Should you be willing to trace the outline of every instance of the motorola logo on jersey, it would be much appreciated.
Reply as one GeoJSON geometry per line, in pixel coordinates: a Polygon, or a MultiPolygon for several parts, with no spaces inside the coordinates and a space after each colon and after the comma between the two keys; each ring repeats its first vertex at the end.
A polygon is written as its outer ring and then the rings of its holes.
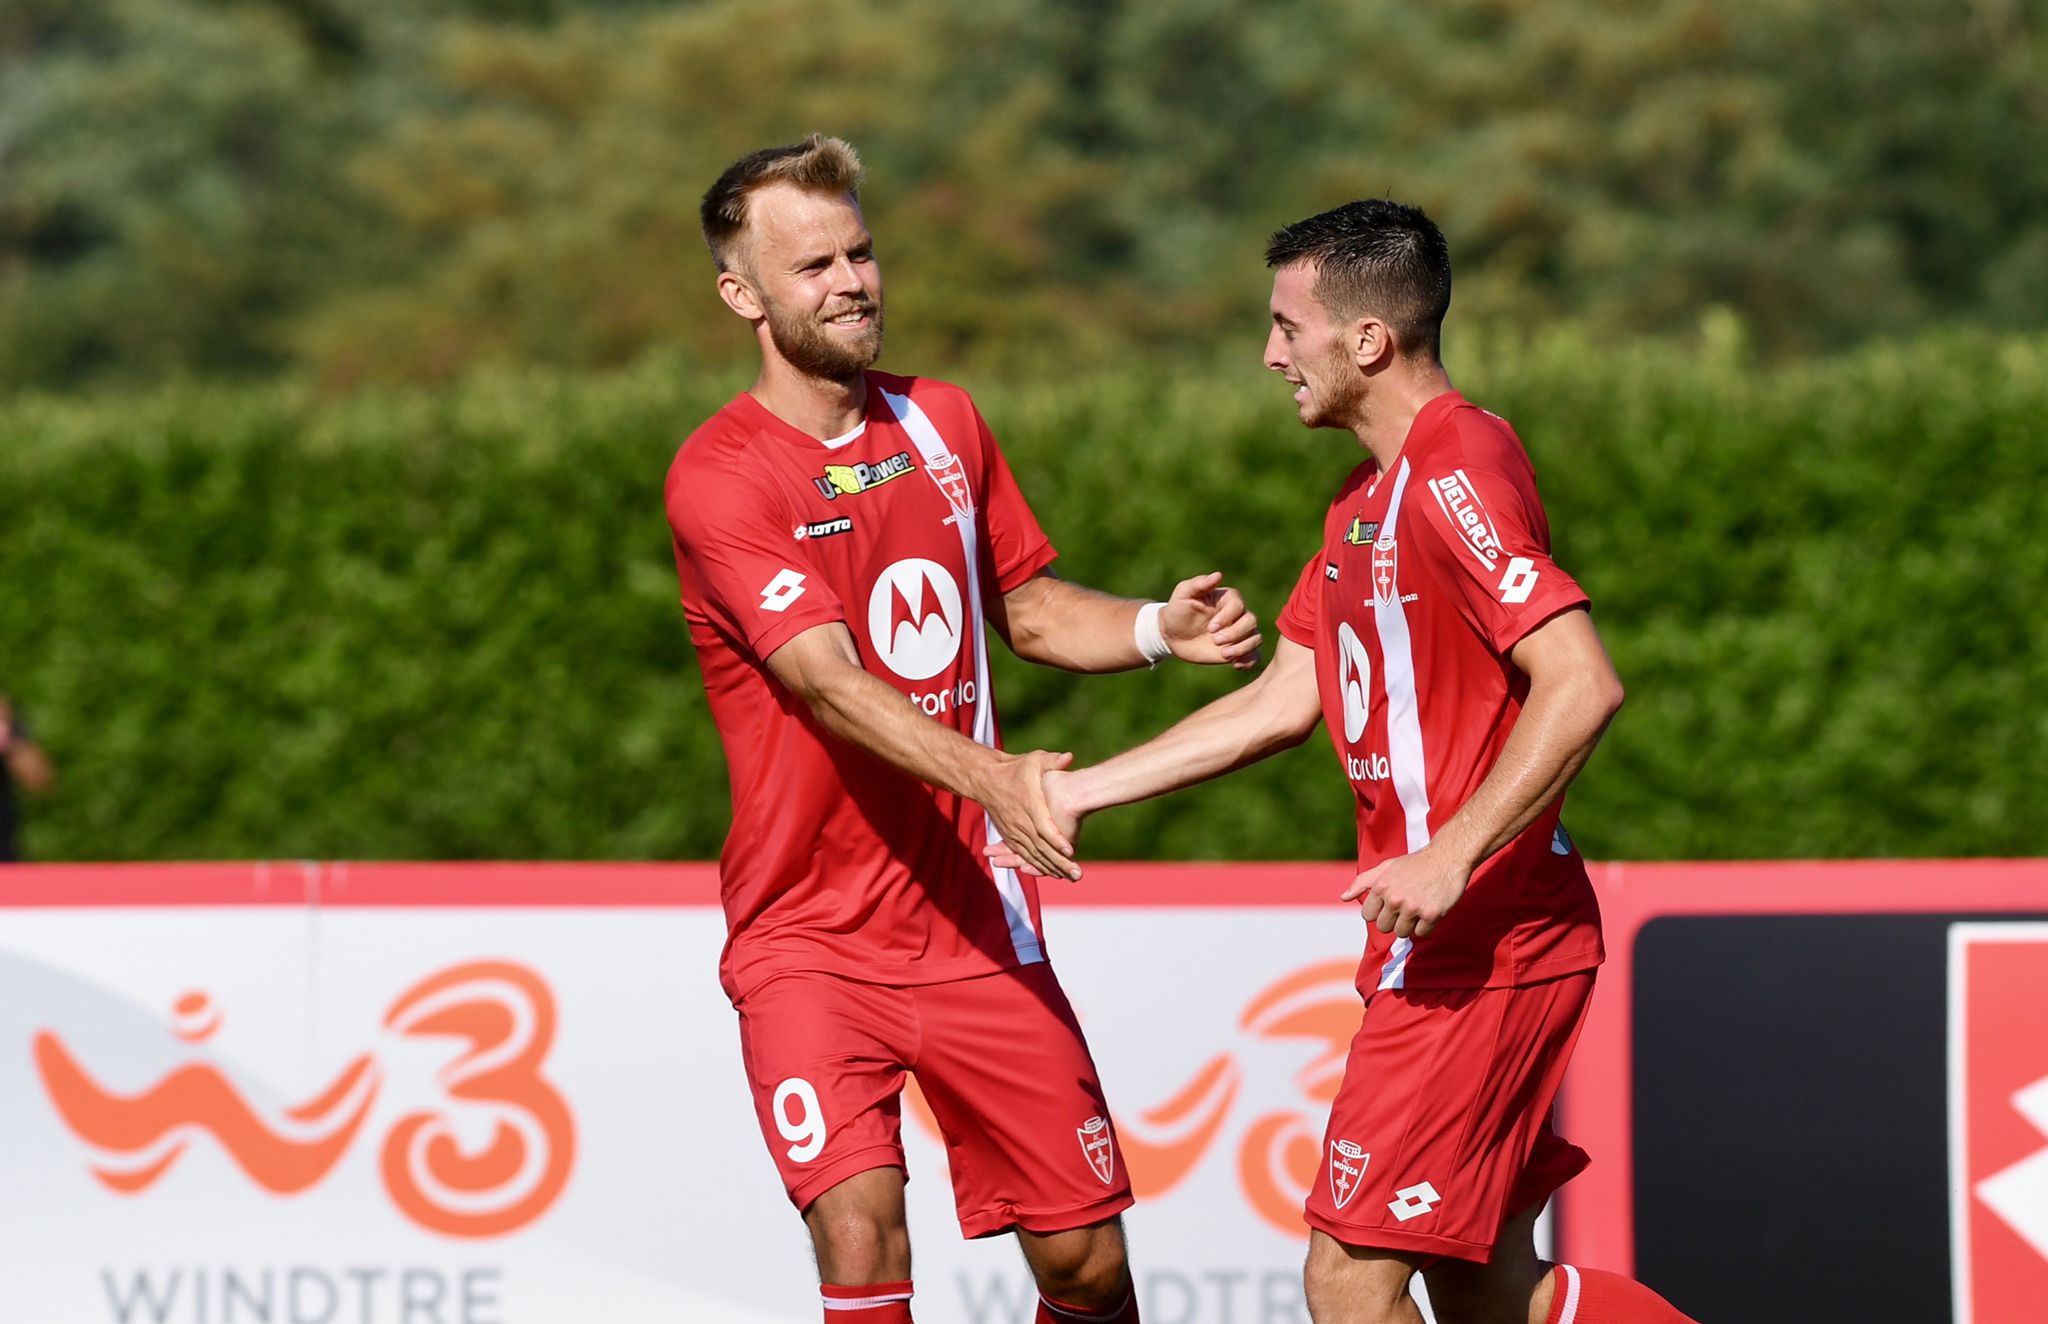
{"type": "Polygon", "coordinates": [[[870,636],[877,654],[893,673],[907,680],[925,680],[948,668],[958,655],[964,632],[962,597],[952,573],[940,563],[920,558],[905,558],[884,569],[871,590],[868,614],[870,636]]]}
{"type": "Polygon", "coordinates": [[[1372,672],[1370,659],[1361,641],[1349,622],[1340,622],[1337,633],[1339,674],[1339,687],[1342,698],[1345,741],[1356,742],[1364,732],[1370,708],[1370,683],[1372,672]]]}

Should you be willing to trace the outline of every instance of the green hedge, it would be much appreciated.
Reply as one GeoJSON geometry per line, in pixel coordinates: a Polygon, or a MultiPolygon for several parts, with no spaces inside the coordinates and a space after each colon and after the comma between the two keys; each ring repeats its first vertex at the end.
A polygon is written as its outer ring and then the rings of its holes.
{"type": "MultiPolygon", "coordinates": [[[[40,859],[264,857],[710,858],[728,820],[723,766],[683,631],[660,497],[664,469],[682,435],[741,384],[663,358],[608,378],[475,377],[455,390],[328,399],[286,386],[0,403],[0,686],[30,712],[61,773],[57,793],[30,808],[25,844],[40,859]]],[[[1631,699],[1575,791],[1568,818],[1590,854],[1614,859],[2047,853],[2048,600],[2048,343],[1947,336],[1834,361],[1759,367],[1740,349],[1600,351],[1561,332],[1525,345],[1451,343],[1460,386],[1515,421],[1535,454],[1562,561],[1586,583],[1631,699]]],[[[1157,594],[1186,573],[1224,568],[1269,621],[1315,541],[1323,502],[1359,454],[1348,435],[1299,429],[1284,392],[1247,357],[1229,364],[1131,368],[1084,381],[972,382],[1074,579],[1130,594],[1157,594]]],[[[1228,781],[1101,817],[1084,843],[1092,857],[1340,857],[1352,848],[1346,788],[1322,738],[1228,781]]],[[[1049,673],[1002,658],[997,682],[1011,744],[1073,748],[1084,761],[1114,752],[1236,681],[1185,667],[1100,679],[1049,673]]]]}

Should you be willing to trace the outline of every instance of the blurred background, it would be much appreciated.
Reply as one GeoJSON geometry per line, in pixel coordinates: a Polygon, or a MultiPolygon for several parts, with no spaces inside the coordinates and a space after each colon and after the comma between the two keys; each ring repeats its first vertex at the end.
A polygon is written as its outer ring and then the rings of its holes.
{"type": "MultiPolygon", "coordinates": [[[[1282,386],[1260,368],[1269,231],[1357,195],[1420,203],[1449,233],[1458,278],[1445,351],[1456,384],[1517,424],[1536,459],[1562,562],[1587,584],[1632,700],[1573,794],[1570,823],[1596,859],[2038,854],[2048,850],[2048,538],[2048,57],[2041,0],[1446,0],[1187,0],[893,0],[0,0],[0,684],[59,773],[22,811],[25,853],[39,860],[237,858],[710,858],[727,823],[725,778],[678,609],[660,485],[676,445],[750,377],[751,341],[717,301],[693,214],[700,191],[737,154],[822,129],[857,142],[892,305],[885,368],[955,378],[977,394],[1074,578],[1136,595],[1221,567],[1270,620],[1314,542],[1327,493],[1359,457],[1348,436],[1299,429],[1282,386]]],[[[1345,858],[1352,848],[1345,789],[1321,740],[1231,782],[1107,816],[1089,831],[1095,858],[1345,858]]],[[[1010,741],[1106,756],[1236,681],[1186,670],[1082,682],[1009,664],[998,679],[1010,741]]]]}

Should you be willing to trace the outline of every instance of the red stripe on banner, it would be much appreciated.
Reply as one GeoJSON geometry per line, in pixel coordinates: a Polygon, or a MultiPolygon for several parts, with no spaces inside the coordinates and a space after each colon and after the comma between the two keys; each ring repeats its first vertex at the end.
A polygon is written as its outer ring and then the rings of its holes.
{"type": "Polygon", "coordinates": [[[200,905],[305,905],[313,898],[323,866],[316,862],[272,862],[87,864],[0,864],[0,906],[27,907],[185,906],[200,905]]]}
{"type": "Polygon", "coordinates": [[[620,907],[716,906],[719,901],[717,865],[706,863],[631,862],[599,863],[478,862],[459,863],[342,861],[330,863],[322,874],[318,902],[330,906],[447,906],[620,907]]]}

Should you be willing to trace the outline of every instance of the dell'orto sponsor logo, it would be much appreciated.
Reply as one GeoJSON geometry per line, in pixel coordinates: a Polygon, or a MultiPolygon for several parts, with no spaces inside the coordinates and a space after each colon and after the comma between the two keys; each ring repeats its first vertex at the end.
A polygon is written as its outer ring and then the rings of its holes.
{"type": "Polygon", "coordinates": [[[818,539],[852,532],[853,521],[845,516],[834,519],[800,524],[792,531],[795,540],[818,539]]]}
{"type": "Polygon", "coordinates": [[[948,668],[958,656],[964,633],[962,594],[951,572],[942,564],[922,558],[906,558],[889,565],[877,578],[871,591],[868,613],[869,634],[876,653],[892,672],[907,680],[927,680],[948,668]]]}
{"type": "Polygon", "coordinates": [[[857,495],[913,471],[916,466],[909,452],[903,451],[880,461],[848,465],[826,464],[823,476],[812,479],[818,491],[828,500],[835,500],[844,495],[857,495]]]}
{"type": "Polygon", "coordinates": [[[1356,742],[1364,733],[1370,709],[1371,660],[1363,644],[1349,621],[1339,623],[1337,634],[1338,644],[1339,688],[1342,701],[1344,734],[1347,743],[1356,742]]]}
{"type": "Polygon", "coordinates": [[[1448,476],[1430,480],[1428,486],[1440,507],[1465,545],[1479,560],[1481,565],[1490,569],[1498,564],[1502,551],[1497,533],[1466,472],[1461,467],[1448,476]]]}
{"type": "Polygon", "coordinates": [[[1106,1185],[1114,1184],[1114,1150],[1109,1123],[1102,1115],[1092,1116],[1075,1129],[1082,1151],[1095,1175],[1106,1185]]]}
{"type": "Polygon", "coordinates": [[[1341,1211],[1354,1197],[1361,1183],[1371,1155],[1350,1139],[1336,1139],[1331,1142],[1328,1165],[1330,1188],[1335,1207],[1341,1211]]]}
{"type": "MultiPolygon", "coordinates": [[[[208,1061],[191,1061],[137,1094],[109,1089],[90,1073],[57,1032],[45,1028],[33,1037],[33,1054],[40,1080],[60,1120],[88,1148],[87,1168],[106,1188],[122,1196],[140,1197],[176,1166],[194,1142],[209,1136],[257,1186],[277,1196],[303,1192],[327,1180],[358,1137],[388,1079],[385,1058],[399,1056],[402,1040],[454,1041],[462,1050],[435,1075],[435,1095],[396,1099],[403,1112],[382,1136],[379,1168],[388,1197],[406,1218],[429,1230],[456,1237],[496,1237],[525,1226],[552,1206],[568,1179],[575,1152],[575,1125],[566,1102],[541,1071],[555,1035],[553,992],[534,971],[506,961],[481,961],[448,968],[414,985],[393,1003],[382,1020],[387,1044],[358,1055],[308,1100],[283,1109],[259,1109],[230,1076],[208,1061]]],[[[223,1021],[203,992],[180,999],[171,1024],[180,1038],[196,1043],[210,1037],[223,1021]]]]}

